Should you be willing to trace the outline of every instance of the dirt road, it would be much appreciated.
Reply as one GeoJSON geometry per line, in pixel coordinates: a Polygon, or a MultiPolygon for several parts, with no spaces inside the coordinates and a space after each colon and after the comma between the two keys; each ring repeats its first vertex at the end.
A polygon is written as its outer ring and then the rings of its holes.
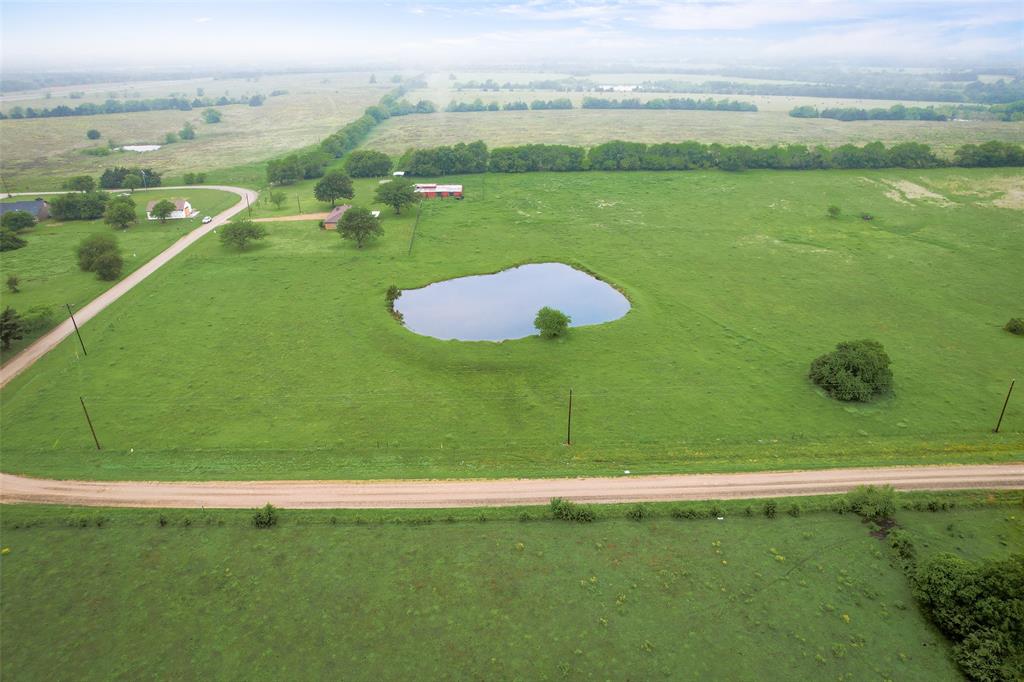
{"type": "Polygon", "coordinates": [[[323,212],[325,213],[312,213],[277,217],[261,218],[257,218],[252,221],[257,223],[272,222],[308,221],[315,220],[322,220],[328,217],[329,213],[323,212]]]}
{"type": "MultiPolygon", "coordinates": [[[[255,203],[258,195],[254,191],[238,187],[211,185],[202,185],[192,187],[181,186],[153,188],[158,190],[177,189],[212,189],[235,193],[241,200],[234,206],[216,215],[211,222],[198,227],[182,237],[169,247],[74,313],[79,328],[193,243],[212,230],[225,223],[233,216],[246,208],[247,202],[255,203]]],[[[0,389],[75,331],[72,321],[68,318],[13,357],[0,368],[0,389]]],[[[8,196],[35,196],[43,194],[63,194],[59,192],[23,193],[8,196]]],[[[142,193],[147,190],[135,190],[142,193]]]]}
{"type": "Polygon", "coordinates": [[[860,484],[891,484],[899,490],[941,490],[975,488],[1024,489],[1024,463],[994,465],[940,466],[839,469],[811,471],[651,476],[622,476],[613,478],[377,481],[135,482],[55,481],[0,474],[0,503],[36,503],[120,507],[198,508],[254,508],[269,502],[281,508],[432,508],[546,504],[553,497],[600,503],[796,496],[845,492],[860,484]]]}

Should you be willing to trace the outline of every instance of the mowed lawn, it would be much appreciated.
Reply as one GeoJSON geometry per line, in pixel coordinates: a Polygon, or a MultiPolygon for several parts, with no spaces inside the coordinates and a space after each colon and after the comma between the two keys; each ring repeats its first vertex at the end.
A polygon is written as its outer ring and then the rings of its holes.
{"type": "MultiPolygon", "coordinates": [[[[100,280],[94,273],[82,272],[78,266],[76,251],[78,246],[86,237],[99,233],[113,235],[117,239],[124,262],[123,277],[152,258],[179,238],[199,225],[203,215],[214,215],[234,205],[239,199],[233,194],[215,190],[157,190],[136,192],[133,197],[139,222],[125,230],[115,229],[102,220],[61,222],[54,219],[45,220],[32,229],[23,231],[19,236],[27,241],[26,247],[0,254],[0,278],[5,282],[12,274],[20,279],[20,291],[13,295],[5,286],[0,294],[3,307],[10,306],[22,314],[36,307],[46,307],[54,311],[55,322],[67,318],[66,304],[77,309],[116,283],[100,280]],[[146,220],[146,207],[148,202],[166,198],[187,198],[198,213],[197,218],[161,221],[146,220]]],[[[27,336],[2,354],[4,360],[29,344],[36,336],[27,336]]]]}
{"type": "MultiPolygon", "coordinates": [[[[653,518],[640,523],[619,518],[581,525],[553,521],[459,520],[445,524],[437,511],[434,524],[358,523],[350,512],[283,513],[281,525],[271,530],[252,529],[245,512],[89,510],[6,507],[4,519],[2,667],[4,679],[327,679],[680,679],[831,679],[958,680],[947,642],[920,615],[903,573],[891,564],[890,551],[857,516],[822,513],[773,519],[727,514],[724,521],[653,518]]],[[[979,538],[960,543],[966,551],[1000,537],[1021,540],[1021,524],[1010,507],[912,516],[915,524],[960,526],[962,517],[981,521],[979,538]]],[[[1002,547],[984,556],[1005,556],[1010,550],[1002,547]]]]}
{"type": "MultiPolygon", "coordinates": [[[[466,176],[466,201],[427,202],[409,255],[414,214],[383,213],[384,238],[361,251],[311,222],[269,223],[269,238],[247,252],[234,252],[209,235],[83,328],[90,356],[78,358],[71,338],[1,393],[5,471],[55,477],[177,479],[444,477],[645,473],[1021,459],[1024,409],[1013,399],[998,435],[991,433],[1009,382],[1024,369],[1024,342],[1000,327],[1022,311],[1024,228],[1019,207],[1021,176],[1017,170],[595,173],[466,176]],[[503,343],[442,341],[415,335],[388,316],[383,297],[389,284],[410,288],[461,275],[493,272],[522,262],[577,263],[623,289],[633,310],[616,323],[575,329],[560,342],[530,338],[503,343]],[[806,379],[809,363],[842,340],[877,338],[892,356],[895,392],[870,404],[845,404],[829,399],[806,379]],[[104,450],[96,452],[78,401],[84,396],[104,450]],[[564,446],[568,389],[573,389],[573,446],[564,446]],[[844,210],[837,221],[825,216],[830,203],[844,210]]],[[[376,180],[358,182],[356,203],[370,203],[376,180]]]]}

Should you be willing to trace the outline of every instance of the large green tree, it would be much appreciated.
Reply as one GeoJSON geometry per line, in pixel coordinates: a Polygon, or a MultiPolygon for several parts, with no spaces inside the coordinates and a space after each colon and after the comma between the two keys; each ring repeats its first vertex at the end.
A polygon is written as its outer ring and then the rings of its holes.
{"type": "Polygon", "coordinates": [[[391,172],[392,164],[389,156],[381,152],[372,150],[358,150],[351,153],[345,163],[346,171],[353,177],[377,177],[384,176],[391,172]]]}
{"type": "Polygon", "coordinates": [[[14,232],[33,227],[36,223],[35,217],[27,211],[16,210],[5,213],[0,218],[0,227],[14,232]]]}
{"type": "Polygon", "coordinates": [[[64,183],[64,188],[72,191],[87,192],[93,191],[96,187],[95,179],[87,175],[79,175],[71,178],[64,183]]]}
{"type": "Polygon", "coordinates": [[[151,211],[152,215],[157,218],[163,223],[167,221],[166,220],[176,209],[175,204],[169,200],[164,199],[157,202],[153,207],[151,211]]]}
{"type": "Polygon", "coordinates": [[[372,215],[368,209],[358,207],[354,207],[345,212],[338,224],[338,231],[341,238],[353,241],[360,250],[368,241],[382,234],[383,230],[377,218],[372,215]]]}
{"type": "Polygon", "coordinates": [[[337,199],[342,198],[352,198],[354,195],[354,190],[351,178],[341,171],[331,171],[325,175],[318,181],[314,187],[314,195],[317,200],[322,201],[329,201],[333,207],[337,199]]]}
{"type": "Polygon", "coordinates": [[[136,209],[135,202],[129,197],[125,195],[120,195],[108,202],[104,215],[104,221],[108,224],[119,229],[125,229],[136,222],[136,209]]]}
{"type": "Polygon", "coordinates": [[[121,184],[122,188],[129,189],[132,193],[136,189],[144,184],[141,176],[134,173],[132,173],[125,176],[121,184]]]}
{"type": "Polygon", "coordinates": [[[118,244],[116,239],[110,234],[97,233],[85,238],[79,245],[77,249],[77,256],[80,269],[89,272],[95,271],[95,264],[98,258],[102,255],[109,252],[118,253],[118,244]]]}
{"type": "Polygon", "coordinates": [[[240,250],[246,250],[252,241],[263,239],[266,235],[266,231],[263,227],[248,220],[241,220],[239,221],[230,223],[220,229],[219,236],[222,244],[226,246],[231,246],[240,250]]]}
{"type": "Polygon", "coordinates": [[[0,345],[5,350],[9,349],[13,341],[23,338],[24,329],[21,317],[14,309],[8,306],[0,314],[0,345]]]}
{"type": "Polygon", "coordinates": [[[420,197],[416,192],[414,185],[409,181],[396,179],[378,186],[375,196],[376,201],[392,207],[395,209],[396,214],[400,214],[401,210],[404,206],[412,204],[418,201],[420,197]]]}
{"type": "Polygon", "coordinates": [[[545,306],[540,309],[537,314],[534,322],[535,328],[539,331],[541,336],[548,339],[557,337],[562,335],[566,332],[571,321],[570,317],[561,311],[545,306]]]}

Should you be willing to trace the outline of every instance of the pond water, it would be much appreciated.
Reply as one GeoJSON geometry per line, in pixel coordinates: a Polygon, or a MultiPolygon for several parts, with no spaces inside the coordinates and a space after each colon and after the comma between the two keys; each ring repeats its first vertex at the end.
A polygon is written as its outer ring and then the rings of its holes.
{"type": "Polygon", "coordinates": [[[523,265],[493,274],[464,277],[438,282],[419,289],[405,290],[395,304],[395,309],[403,315],[405,326],[415,333],[446,340],[497,341],[522,338],[536,334],[533,322],[539,309],[546,306],[560,310],[572,318],[572,327],[603,323],[621,318],[630,310],[627,298],[610,285],[560,262],[523,265]]]}
{"type": "Polygon", "coordinates": [[[160,149],[162,145],[145,145],[141,144],[139,145],[124,145],[119,149],[126,151],[145,152],[154,151],[160,149]]]}

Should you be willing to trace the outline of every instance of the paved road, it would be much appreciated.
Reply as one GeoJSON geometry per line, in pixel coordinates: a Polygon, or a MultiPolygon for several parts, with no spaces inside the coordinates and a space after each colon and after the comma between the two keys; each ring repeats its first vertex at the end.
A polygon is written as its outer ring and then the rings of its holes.
{"type": "Polygon", "coordinates": [[[93,506],[174,508],[255,508],[268,502],[283,508],[436,508],[546,504],[553,497],[600,503],[798,496],[845,492],[860,484],[891,484],[899,490],[944,490],[974,488],[1024,489],[1024,463],[994,465],[938,466],[841,469],[808,471],[615,477],[611,478],[375,481],[137,482],[57,481],[0,474],[0,503],[41,503],[93,506]]]}
{"type": "MultiPolygon", "coordinates": [[[[75,312],[75,319],[80,327],[91,319],[189,246],[207,233],[226,222],[233,216],[246,208],[247,201],[254,204],[258,196],[254,191],[237,187],[213,185],[152,188],[156,190],[181,189],[209,189],[220,190],[237,194],[241,199],[236,205],[216,215],[211,222],[200,226],[178,240],[165,250],[130,274],[93,300],[75,312]]],[[[72,321],[68,318],[13,357],[0,368],[0,389],[75,331],[72,321]]],[[[22,192],[7,196],[36,196],[48,194],[62,194],[66,192],[22,192]]],[[[148,190],[135,190],[141,193],[148,190]]]]}

